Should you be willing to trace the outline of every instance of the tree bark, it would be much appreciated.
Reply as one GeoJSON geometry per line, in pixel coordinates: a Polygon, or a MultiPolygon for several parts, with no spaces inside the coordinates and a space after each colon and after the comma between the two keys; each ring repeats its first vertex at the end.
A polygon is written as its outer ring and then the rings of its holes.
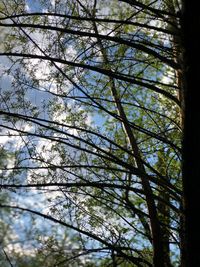
{"type": "Polygon", "coordinates": [[[199,37],[200,27],[200,20],[199,9],[195,0],[183,0],[183,19],[182,23],[183,31],[183,39],[184,53],[183,57],[184,61],[184,82],[185,112],[183,147],[183,179],[184,201],[185,224],[184,249],[182,257],[182,267],[200,267],[200,257],[199,246],[200,238],[199,215],[199,208],[200,188],[198,184],[200,177],[200,160],[199,156],[200,146],[200,110],[199,106],[200,78],[199,66],[198,65],[200,61],[200,41],[199,37]]]}

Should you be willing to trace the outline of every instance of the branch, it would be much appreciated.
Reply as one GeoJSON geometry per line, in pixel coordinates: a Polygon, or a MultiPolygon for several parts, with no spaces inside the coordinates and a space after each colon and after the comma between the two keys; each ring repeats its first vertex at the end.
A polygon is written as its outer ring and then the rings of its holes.
{"type": "Polygon", "coordinates": [[[103,69],[98,67],[84,64],[65,60],[63,59],[56,58],[45,55],[46,56],[39,55],[22,53],[10,52],[3,52],[5,53],[0,53],[0,56],[10,56],[26,58],[37,59],[45,60],[75,67],[79,67],[85,69],[91,70],[116,79],[128,82],[134,84],[144,87],[145,87],[163,95],[174,102],[179,106],[180,106],[180,102],[178,99],[168,92],[155,86],[151,84],[140,81],[135,78],[130,78],[121,74],[119,74],[113,71],[107,69],[103,69]]]}
{"type": "Polygon", "coordinates": [[[2,249],[8,263],[9,263],[10,267],[14,267],[8,255],[4,249],[2,249]]]}
{"type": "Polygon", "coordinates": [[[58,182],[54,182],[52,183],[36,183],[30,184],[32,183],[26,184],[2,184],[0,185],[0,189],[19,188],[28,188],[55,187],[62,187],[66,188],[77,187],[92,187],[101,189],[105,188],[118,189],[128,190],[132,192],[140,194],[144,194],[143,190],[131,187],[132,186],[128,186],[115,184],[95,182],[74,182],[68,183],[58,182]]]}
{"type": "Polygon", "coordinates": [[[130,262],[135,263],[139,266],[142,267],[144,263],[151,267],[152,267],[152,265],[144,259],[139,258],[126,254],[122,251],[123,249],[124,248],[121,249],[118,247],[114,245],[109,243],[105,240],[92,233],[89,232],[78,228],[63,221],[52,217],[52,216],[27,208],[19,207],[20,206],[6,205],[1,205],[0,203],[0,208],[6,208],[15,209],[28,212],[32,214],[38,215],[38,216],[53,222],[76,231],[83,235],[93,239],[105,245],[111,249],[115,251],[124,258],[128,259],[130,262]]]}
{"type": "Polygon", "coordinates": [[[59,32],[60,32],[86,37],[90,37],[99,38],[102,40],[106,40],[114,42],[121,44],[123,44],[136,49],[140,51],[144,52],[158,59],[162,62],[175,69],[179,69],[179,65],[176,62],[165,57],[158,53],[154,50],[147,47],[141,44],[137,44],[131,41],[123,39],[119,37],[112,36],[99,34],[88,32],[74,30],[68,29],[47,25],[42,25],[18,23],[12,24],[4,23],[0,23],[0,26],[8,27],[27,28],[33,28],[40,29],[53,30],[59,32]]]}
{"type": "Polygon", "coordinates": [[[171,35],[176,35],[176,32],[173,32],[167,29],[161,28],[154,26],[142,23],[134,22],[129,20],[123,20],[117,19],[119,20],[113,19],[102,18],[90,17],[85,17],[75,16],[64,14],[54,13],[48,12],[50,13],[44,12],[31,12],[33,13],[20,14],[10,15],[0,18],[0,21],[8,19],[13,19],[23,17],[40,16],[38,17],[47,16],[60,17],[62,18],[76,20],[80,21],[97,22],[108,23],[115,24],[130,25],[138,27],[143,28],[154,30],[158,32],[162,32],[171,35]]]}
{"type": "Polygon", "coordinates": [[[168,16],[176,17],[177,19],[177,14],[172,13],[165,10],[162,10],[151,7],[151,6],[155,1],[154,2],[149,4],[149,5],[144,4],[140,1],[141,2],[134,0],[119,0],[119,1],[127,3],[131,5],[132,6],[137,6],[143,9],[143,10],[147,10],[151,12],[157,16],[158,17],[163,18],[163,15],[168,16]]]}

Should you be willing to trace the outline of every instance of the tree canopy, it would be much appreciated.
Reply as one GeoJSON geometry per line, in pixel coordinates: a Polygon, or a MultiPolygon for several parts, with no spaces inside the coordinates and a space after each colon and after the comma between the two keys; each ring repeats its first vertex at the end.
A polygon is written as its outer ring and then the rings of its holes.
{"type": "Polygon", "coordinates": [[[121,266],[153,266],[158,267],[185,266],[185,254],[186,249],[184,199],[183,189],[184,181],[182,173],[182,143],[185,113],[184,47],[182,2],[178,0],[157,0],[153,1],[117,0],[108,1],[98,0],[59,0],[17,0],[2,0],[0,4],[0,21],[1,33],[0,56],[1,60],[0,107],[0,155],[1,194],[0,215],[1,252],[4,266],[121,266]]]}

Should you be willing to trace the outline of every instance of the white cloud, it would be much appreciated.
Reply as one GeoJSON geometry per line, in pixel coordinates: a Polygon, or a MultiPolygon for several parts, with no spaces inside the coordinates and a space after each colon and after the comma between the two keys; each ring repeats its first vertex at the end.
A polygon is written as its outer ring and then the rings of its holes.
{"type": "Polygon", "coordinates": [[[32,248],[24,246],[23,245],[22,243],[11,243],[7,245],[5,249],[8,253],[13,253],[13,252],[18,254],[22,256],[22,255],[25,256],[32,256],[32,257],[36,254],[37,250],[34,248],[32,248]]]}
{"type": "Polygon", "coordinates": [[[50,2],[53,8],[54,6],[55,8],[56,1],[57,0],[50,0],[50,2]]]}
{"type": "Polygon", "coordinates": [[[170,68],[168,68],[164,73],[164,75],[162,75],[161,82],[167,84],[172,84],[174,77],[174,73],[172,69],[170,68]]]}
{"type": "Polygon", "coordinates": [[[25,12],[31,12],[31,9],[27,1],[26,0],[25,7],[25,12]]]}

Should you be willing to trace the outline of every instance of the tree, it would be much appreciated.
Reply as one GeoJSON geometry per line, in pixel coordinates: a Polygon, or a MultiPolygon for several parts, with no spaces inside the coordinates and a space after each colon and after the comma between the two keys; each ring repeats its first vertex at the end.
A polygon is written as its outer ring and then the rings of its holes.
{"type": "Polygon", "coordinates": [[[183,61],[184,65],[183,69],[184,77],[183,89],[185,93],[185,118],[183,144],[183,181],[185,212],[185,249],[184,254],[185,266],[198,266],[200,262],[200,256],[197,247],[197,243],[199,239],[199,231],[197,222],[198,210],[199,209],[198,204],[199,186],[197,185],[199,177],[200,169],[199,171],[198,157],[195,157],[194,152],[198,150],[199,146],[199,128],[195,129],[199,121],[199,114],[197,98],[197,87],[199,83],[198,69],[196,64],[200,57],[199,50],[199,39],[194,38],[197,31],[198,33],[199,17],[192,2],[184,1],[183,10],[183,22],[184,36],[183,40],[184,46],[184,59],[183,61]]]}
{"type": "MultiPolygon", "coordinates": [[[[198,266],[198,256],[193,246],[189,251],[192,224],[189,220],[191,209],[190,203],[191,193],[187,193],[188,183],[188,163],[191,156],[185,157],[189,145],[187,139],[188,119],[186,90],[191,87],[190,80],[193,74],[184,75],[190,62],[189,51],[190,30],[184,35],[183,30],[188,22],[187,12],[185,12],[180,1],[135,1],[130,0],[110,1],[57,1],[2,1],[1,8],[0,26],[3,30],[0,55],[3,60],[5,77],[1,87],[1,105],[0,109],[2,136],[6,136],[3,142],[4,148],[11,144],[9,150],[15,151],[12,163],[1,167],[2,172],[8,172],[10,176],[2,181],[2,190],[14,189],[13,203],[2,204],[1,207],[48,220],[54,223],[59,229],[63,227],[75,233],[79,251],[74,258],[91,253],[91,261],[83,265],[107,266],[179,266],[198,266]],[[182,151],[182,130],[186,132],[182,151]],[[182,156],[185,158],[182,175],[182,156]],[[184,48],[188,54],[184,55],[184,48]],[[34,205],[36,199],[38,206],[34,205]]],[[[67,254],[65,250],[60,253],[60,266],[64,266],[69,258],[62,258],[67,254]]],[[[53,244],[59,244],[55,236],[53,244]]]]}

